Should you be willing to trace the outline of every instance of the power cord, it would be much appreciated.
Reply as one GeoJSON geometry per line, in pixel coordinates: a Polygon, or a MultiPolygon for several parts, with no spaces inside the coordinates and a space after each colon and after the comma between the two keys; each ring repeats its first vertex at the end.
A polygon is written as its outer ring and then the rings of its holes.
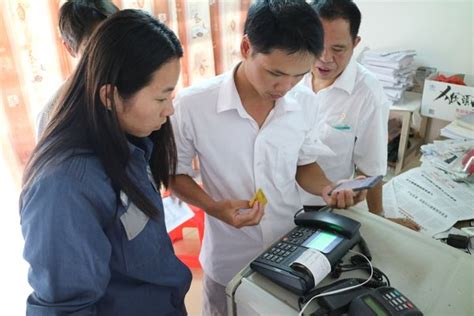
{"type": "MultiPolygon", "coordinates": [[[[368,271],[372,268],[365,262],[365,258],[360,255],[355,255],[350,258],[351,264],[341,264],[335,267],[335,268],[331,275],[337,279],[342,273],[355,270],[366,270],[368,271]]],[[[370,286],[368,287],[390,286],[390,281],[387,275],[377,268],[372,266],[373,272],[374,286],[370,286]]]]}
{"type": "Polygon", "coordinates": [[[311,302],[315,299],[319,297],[321,297],[335,294],[351,290],[362,286],[366,284],[372,279],[374,271],[373,267],[369,259],[364,255],[356,251],[350,250],[349,251],[349,252],[354,253],[363,257],[367,262],[370,268],[370,275],[368,279],[361,283],[356,285],[332,291],[321,293],[312,297],[303,307],[299,313],[298,316],[302,316],[304,312],[304,311],[311,302]]]}

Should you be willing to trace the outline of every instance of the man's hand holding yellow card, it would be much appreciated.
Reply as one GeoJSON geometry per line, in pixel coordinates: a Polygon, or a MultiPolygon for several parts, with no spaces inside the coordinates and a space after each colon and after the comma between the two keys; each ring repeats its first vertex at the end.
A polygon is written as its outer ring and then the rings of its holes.
{"type": "Polygon", "coordinates": [[[250,199],[249,206],[252,207],[254,206],[252,205],[256,202],[254,201],[259,201],[262,205],[266,205],[268,202],[264,193],[263,194],[263,190],[260,188],[259,188],[251,200],[250,199]]]}

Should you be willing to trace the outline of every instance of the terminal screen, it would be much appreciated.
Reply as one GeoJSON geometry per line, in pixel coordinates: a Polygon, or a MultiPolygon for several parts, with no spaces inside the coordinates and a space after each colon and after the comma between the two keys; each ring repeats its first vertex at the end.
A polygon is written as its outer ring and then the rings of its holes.
{"type": "Polygon", "coordinates": [[[343,239],[343,238],[335,234],[326,231],[318,230],[309,238],[303,243],[303,246],[314,249],[321,251],[319,252],[327,253],[331,252],[343,239]]]}

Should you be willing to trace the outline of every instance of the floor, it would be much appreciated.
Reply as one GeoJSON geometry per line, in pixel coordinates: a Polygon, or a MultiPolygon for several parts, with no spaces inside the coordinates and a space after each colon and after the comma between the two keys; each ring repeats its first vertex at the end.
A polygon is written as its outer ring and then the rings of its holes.
{"type": "MultiPolygon", "coordinates": [[[[185,301],[186,307],[188,312],[190,316],[196,316],[201,315],[202,293],[202,269],[199,267],[191,267],[193,277],[190,289],[186,296],[185,301]]],[[[173,244],[175,252],[178,256],[181,254],[193,255],[198,256],[200,248],[200,243],[197,230],[196,228],[183,228],[183,239],[174,242],[173,244]]]]}

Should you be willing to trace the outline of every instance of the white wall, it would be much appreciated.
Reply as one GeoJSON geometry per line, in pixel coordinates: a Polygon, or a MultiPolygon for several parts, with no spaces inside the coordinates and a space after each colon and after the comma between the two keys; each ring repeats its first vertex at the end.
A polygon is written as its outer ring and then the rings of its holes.
{"type": "MultiPolygon", "coordinates": [[[[439,70],[449,72],[474,74],[474,0],[355,0],[362,14],[362,21],[359,33],[362,39],[355,52],[357,56],[363,47],[367,46],[372,49],[415,49],[418,54],[415,60],[416,65],[435,67],[439,70]]],[[[433,120],[427,136],[428,141],[438,137],[440,128],[448,123],[438,120],[433,120]]]]}
{"type": "Polygon", "coordinates": [[[357,54],[365,45],[373,49],[381,48],[414,49],[418,52],[416,59],[417,65],[433,66],[441,70],[452,72],[474,73],[474,0],[379,0],[355,0],[362,14],[362,21],[360,31],[362,41],[356,51],[357,54]]]}

